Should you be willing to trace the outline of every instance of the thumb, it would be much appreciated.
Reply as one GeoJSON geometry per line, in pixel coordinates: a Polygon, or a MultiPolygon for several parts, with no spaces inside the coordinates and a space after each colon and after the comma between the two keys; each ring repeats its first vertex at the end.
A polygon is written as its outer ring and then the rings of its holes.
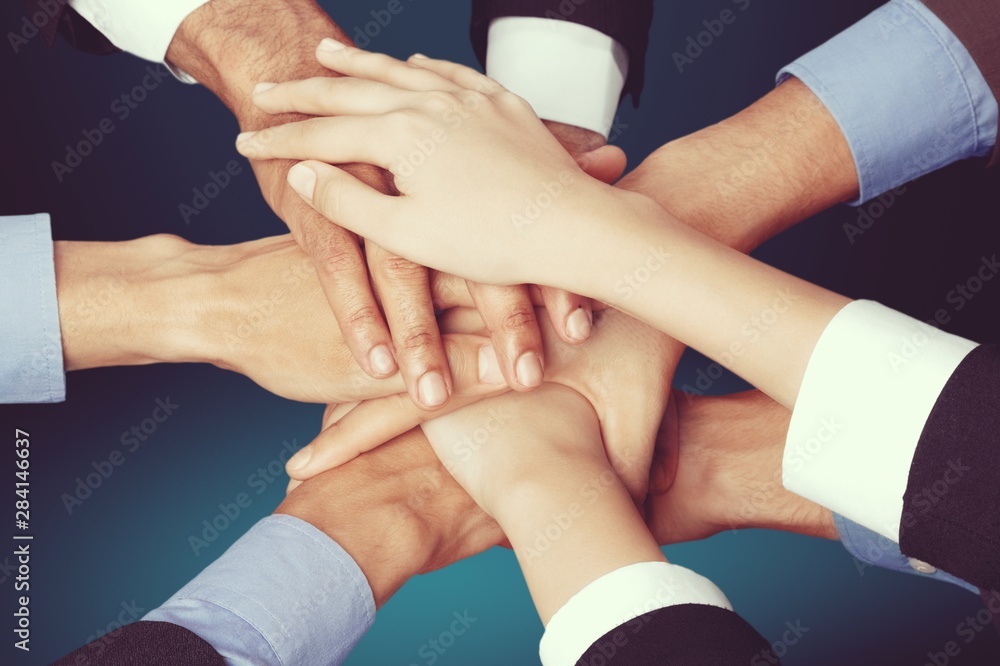
{"type": "Polygon", "coordinates": [[[627,157],[620,147],[610,145],[604,145],[591,151],[579,155],[574,158],[583,171],[592,177],[607,184],[612,184],[622,176],[627,165],[627,157]]]}

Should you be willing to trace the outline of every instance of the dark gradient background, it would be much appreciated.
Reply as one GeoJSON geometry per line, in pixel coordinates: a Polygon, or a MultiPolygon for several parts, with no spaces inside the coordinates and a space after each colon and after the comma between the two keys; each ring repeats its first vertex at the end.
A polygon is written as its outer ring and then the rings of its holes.
{"type": "MultiPolygon", "coordinates": [[[[67,403],[1,409],[3,465],[0,511],[13,513],[13,427],[30,430],[32,445],[32,650],[29,656],[12,648],[14,590],[10,576],[0,568],[0,628],[5,664],[45,664],[103,632],[127,603],[148,611],[166,599],[279,502],[286,479],[274,479],[258,495],[250,477],[276,459],[285,441],[304,445],[316,431],[322,408],[274,398],[247,379],[206,366],[158,366],[94,371],[69,376],[67,403]],[[151,415],[156,398],[168,398],[180,408],[69,516],[60,498],[120,445],[121,433],[151,415]],[[254,503],[197,557],[187,541],[240,492],[250,492],[254,503]]],[[[147,64],[127,55],[98,57],[77,53],[61,41],[49,50],[37,36],[15,54],[6,40],[0,48],[3,100],[0,110],[2,214],[50,212],[56,239],[118,240],[167,231],[200,243],[231,243],[284,232],[284,225],[267,209],[246,163],[232,149],[237,124],[206,90],[166,79],[123,121],[112,114],[111,103],[142,80],[147,64]],[[117,129],[60,184],[50,166],[104,117],[112,117],[117,129]],[[245,168],[204,212],[186,224],[177,208],[234,158],[245,168]]],[[[744,616],[771,641],[779,641],[788,621],[810,629],[783,657],[787,665],[881,664],[922,666],[951,639],[963,649],[952,665],[1000,664],[1000,640],[988,630],[966,645],[956,633],[956,625],[981,607],[976,597],[956,587],[870,568],[862,572],[839,544],[781,533],[748,530],[666,549],[671,560],[692,567],[717,582],[744,616]]],[[[956,284],[972,276],[982,257],[1000,251],[996,197],[1000,173],[966,162],[914,184],[866,233],[850,244],[842,225],[857,222],[860,211],[841,206],[809,221],[762,248],[757,256],[790,272],[854,297],[872,298],[917,317],[930,318],[956,284]]],[[[660,144],[724,118],[749,104],[771,88],[778,68],[847,26],[879,4],[876,0],[844,0],[826,3],[754,0],[695,62],[679,74],[670,57],[730,0],[657,1],[642,109],[622,108],[624,131],[617,140],[635,165],[660,144]]],[[[377,623],[350,658],[348,664],[535,664],[541,628],[511,553],[497,549],[441,572],[411,581],[380,613],[377,623]],[[434,662],[420,648],[448,628],[453,613],[467,610],[478,621],[434,662]]],[[[406,1],[404,10],[372,40],[371,48],[404,57],[416,51],[473,64],[466,2],[406,1]]],[[[948,330],[979,340],[996,340],[1000,280],[954,314],[948,330]]],[[[385,0],[322,3],[351,36],[385,0]]],[[[24,15],[20,2],[6,2],[0,10],[3,33],[19,29],[24,15]]],[[[691,353],[678,374],[678,385],[693,381],[706,360],[691,353]]],[[[742,385],[728,377],[712,388],[725,393],[742,385]]],[[[0,567],[13,550],[13,545],[0,548],[0,567]]]]}

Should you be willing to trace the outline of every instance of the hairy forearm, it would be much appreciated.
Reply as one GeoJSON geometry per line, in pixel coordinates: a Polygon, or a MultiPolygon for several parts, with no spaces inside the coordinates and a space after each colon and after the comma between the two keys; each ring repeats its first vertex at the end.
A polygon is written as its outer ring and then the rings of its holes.
{"type": "Polygon", "coordinates": [[[183,261],[190,246],[180,239],[166,236],[155,236],[131,241],[113,243],[60,241],[55,243],[55,261],[58,303],[66,369],[76,370],[107,366],[207,360],[211,355],[199,333],[201,322],[197,308],[191,307],[204,280],[183,261]]]}
{"type": "MultiPolygon", "coordinates": [[[[348,37],[313,0],[262,0],[250,3],[239,0],[212,0],[195,11],[181,24],[168,49],[167,60],[188,73],[211,90],[233,111],[245,129],[274,124],[276,118],[257,111],[250,100],[253,87],[260,81],[277,82],[333,74],[316,63],[315,47],[324,38],[329,37],[351,44],[348,37]]],[[[279,116],[280,123],[288,120],[279,116]]]]}
{"type": "Polygon", "coordinates": [[[684,222],[731,247],[746,253],[785,229],[833,205],[853,198],[858,190],[857,175],[851,151],[835,120],[819,99],[798,79],[789,79],[754,104],[727,120],[669,143],[657,150],[619,184],[651,197],[684,222]]]}

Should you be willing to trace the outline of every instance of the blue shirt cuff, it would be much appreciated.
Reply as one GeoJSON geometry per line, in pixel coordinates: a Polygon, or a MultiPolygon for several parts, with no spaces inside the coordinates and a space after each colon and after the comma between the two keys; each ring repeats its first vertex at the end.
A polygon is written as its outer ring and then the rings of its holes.
{"type": "Polygon", "coordinates": [[[65,399],[65,382],[52,242],[49,215],[43,214],[0,217],[0,403],[30,403],[59,402],[65,399]]]}
{"type": "Polygon", "coordinates": [[[992,91],[966,48],[941,20],[917,0],[893,0],[845,31],[782,69],[778,75],[779,82],[790,76],[798,78],[816,94],[836,120],[852,151],[858,174],[860,193],[856,206],[898,186],[961,159],[989,155],[997,141],[998,105],[992,91]]]}
{"type": "Polygon", "coordinates": [[[835,524],[844,548],[856,559],[855,566],[862,577],[869,566],[888,569],[902,573],[914,574],[960,586],[978,595],[980,590],[967,582],[943,571],[936,569],[929,573],[924,563],[915,561],[903,555],[897,543],[882,535],[850,521],[837,514],[833,514],[835,524]]]}
{"type": "Polygon", "coordinates": [[[261,520],[218,559],[159,608],[146,615],[142,620],[169,622],[187,628],[209,643],[232,665],[283,664],[340,664],[374,622],[375,604],[371,589],[361,569],[347,552],[314,526],[288,515],[274,515],[261,520]]]}

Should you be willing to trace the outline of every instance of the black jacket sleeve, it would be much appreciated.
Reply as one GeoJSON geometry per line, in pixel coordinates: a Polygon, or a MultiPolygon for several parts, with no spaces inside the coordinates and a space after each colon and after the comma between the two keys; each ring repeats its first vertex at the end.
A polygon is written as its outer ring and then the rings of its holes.
{"type": "Polygon", "coordinates": [[[983,589],[1000,590],[1000,410],[1000,345],[982,345],[968,354],[949,379],[937,400],[921,433],[909,474],[900,527],[900,548],[904,554],[930,563],[983,589]]]}
{"type": "Polygon", "coordinates": [[[517,16],[522,17],[548,18],[573,22],[598,30],[618,41],[629,53],[629,71],[622,95],[631,94],[636,106],[643,86],[645,63],[653,12],[653,0],[473,0],[472,20],[470,31],[473,47],[481,64],[485,67],[488,29],[491,21],[496,18],[517,16]]]}
{"type": "Polygon", "coordinates": [[[225,661],[208,643],[187,629],[170,623],[139,621],[120,628],[78,649],[55,662],[52,666],[176,666],[182,664],[186,666],[225,666],[225,661]]]}
{"type": "Polygon", "coordinates": [[[68,0],[25,0],[29,16],[44,37],[48,45],[52,44],[58,34],[62,34],[71,45],[86,52],[103,55],[120,51],[104,35],[68,5],[68,0]]]}
{"type": "Polygon", "coordinates": [[[718,607],[696,604],[685,604],[658,609],[640,616],[614,629],[603,636],[588,649],[578,662],[577,666],[613,665],[618,666],[725,666],[733,665],[746,666],[771,665],[780,663],[765,639],[736,613],[718,607]]]}

